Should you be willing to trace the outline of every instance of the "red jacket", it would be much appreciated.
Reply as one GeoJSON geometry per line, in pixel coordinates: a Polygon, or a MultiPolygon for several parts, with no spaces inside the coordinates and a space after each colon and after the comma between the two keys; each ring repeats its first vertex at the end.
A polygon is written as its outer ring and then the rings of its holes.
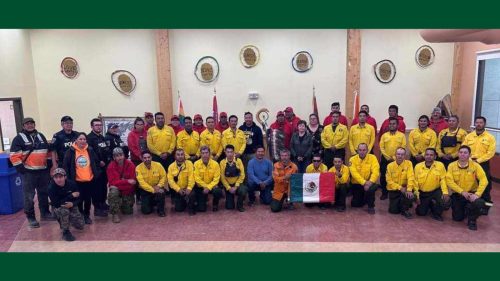
{"type": "Polygon", "coordinates": [[[121,191],[123,195],[129,195],[134,194],[135,189],[135,185],[129,183],[128,180],[131,179],[136,180],[135,165],[129,160],[125,158],[123,167],[120,167],[116,161],[111,161],[107,168],[108,185],[117,187],[121,191]]]}
{"type": "Polygon", "coordinates": [[[290,143],[293,132],[293,131],[288,122],[285,121],[285,123],[281,124],[278,123],[278,121],[276,121],[269,127],[272,129],[278,129],[283,131],[284,135],[284,144],[285,148],[289,149],[290,147],[290,143]]]}
{"type": "Polygon", "coordinates": [[[129,134],[127,140],[127,145],[128,145],[132,161],[141,161],[141,153],[142,151],[147,149],[146,143],[147,137],[147,131],[143,130],[143,132],[139,133],[134,130],[132,130],[129,134]],[[143,146],[142,148],[141,146],[141,141],[143,146]]]}
{"type": "Polygon", "coordinates": [[[193,130],[199,133],[200,134],[207,128],[203,125],[199,126],[197,126],[193,124],[193,130]]]}
{"type": "Polygon", "coordinates": [[[175,134],[177,135],[180,131],[184,130],[184,127],[180,125],[178,126],[174,126],[171,124],[168,125],[173,129],[175,134]]]}
{"type": "Polygon", "coordinates": [[[153,125],[149,125],[146,123],[145,122],[144,129],[146,132],[150,129],[149,128],[156,126],[155,125],[155,123],[151,124],[153,125]]]}
{"type": "MultiPolygon", "coordinates": [[[[406,126],[404,122],[404,117],[398,115],[397,117],[399,122],[398,123],[398,131],[403,132],[401,133],[405,134],[406,126]]],[[[389,127],[388,129],[389,123],[389,118],[385,120],[384,121],[381,126],[379,133],[379,139],[385,132],[389,131],[389,127]]]]}
{"type": "Polygon", "coordinates": [[[435,131],[438,136],[440,132],[441,131],[445,129],[450,127],[449,126],[447,122],[444,118],[440,118],[437,122],[434,122],[433,119],[430,119],[430,125],[429,127],[435,131]]]}
{"type": "MultiPolygon", "coordinates": [[[[372,116],[368,116],[366,120],[366,123],[372,125],[374,128],[376,133],[377,131],[377,125],[376,121],[372,116]]],[[[355,118],[354,118],[351,124],[351,126],[353,126],[359,123],[359,118],[357,117],[355,118]]]]}
{"type": "Polygon", "coordinates": [[[227,123],[224,125],[222,125],[219,121],[215,127],[215,129],[219,131],[220,133],[224,133],[222,132],[229,128],[229,123],[227,123]]]}
{"type": "MultiPolygon", "coordinates": [[[[328,126],[326,125],[332,124],[332,113],[331,113],[326,117],[325,118],[323,122],[323,126],[328,126]]],[[[344,125],[347,126],[348,126],[348,122],[346,116],[345,116],[341,114],[339,117],[339,123],[344,125]]]]}
{"type": "Polygon", "coordinates": [[[298,123],[301,119],[298,117],[294,115],[294,116],[291,121],[289,121],[286,119],[285,118],[285,122],[289,125],[292,130],[292,133],[296,131],[298,131],[297,124],[298,126],[298,123]]]}

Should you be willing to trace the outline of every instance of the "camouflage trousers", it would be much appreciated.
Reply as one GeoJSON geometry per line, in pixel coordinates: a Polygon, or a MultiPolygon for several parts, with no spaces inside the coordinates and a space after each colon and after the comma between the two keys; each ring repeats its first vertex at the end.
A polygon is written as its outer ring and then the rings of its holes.
{"type": "Polygon", "coordinates": [[[53,210],[56,216],[62,230],[69,230],[69,228],[70,224],[77,229],[81,229],[80,230],[84,228],[84,219],[82,215],[79,211],[77,206],[73,206],[75,207],[67,208],[63,207],[55,208],[53,210]]]}
{"type": "Polygon", "coordinates": [[[126,215],[133,214],[133,207],[135,202],[134,193],[129,195],[124,195],[120,192],[118,188],[111,186],[108,192],[108,203],[110,207],[109,213],[113,215],[113,214],[117,214],[121,213],[126,215]]]}

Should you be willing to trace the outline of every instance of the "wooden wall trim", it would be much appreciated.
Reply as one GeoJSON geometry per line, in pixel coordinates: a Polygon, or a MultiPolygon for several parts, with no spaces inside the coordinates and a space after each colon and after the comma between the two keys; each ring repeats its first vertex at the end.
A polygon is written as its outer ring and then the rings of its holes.
{"type": "Polygon", "coordinates": [[[170,120],[170,118],[173,114],[173,101],[172,92],[171,69],[170,60],[169,39],[168,30],[164,29],[156,30],[156,54],[157,64],[158,86],[159,105],[160,111],[166,115],[166,120],[170,120]]]}

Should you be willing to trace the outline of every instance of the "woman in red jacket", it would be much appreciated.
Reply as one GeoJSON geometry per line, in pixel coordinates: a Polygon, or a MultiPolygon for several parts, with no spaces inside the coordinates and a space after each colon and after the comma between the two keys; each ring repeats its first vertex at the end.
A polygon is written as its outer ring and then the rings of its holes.
{"type": "Polygon", "coordinates": [[[112,215],[112,220],[115,224],[120,222],[119,214],[120,210],[124,214],[133,214],[134,196],[136,183],[135,166],[130,160],[125,159],[123,150],[118,147],[113,150],[113,161],[111,161],[107,168],[107,174],[109,190],[108,195],[108,202],[110,206],[110,212],[112,215]]]}

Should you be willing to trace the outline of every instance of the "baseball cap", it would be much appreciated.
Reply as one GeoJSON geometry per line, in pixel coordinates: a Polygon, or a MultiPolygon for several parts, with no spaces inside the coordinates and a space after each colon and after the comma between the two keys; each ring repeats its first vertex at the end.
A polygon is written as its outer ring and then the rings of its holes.
{"type": "Polygon", "coordinates": [[[153,117],[153,114],[150,112],[145,112],[144,115],[146,117],[150,117],[148,116],[153,117]]]}
{"type": "Polygon", "coordinates": [[[288,112],[292,112],[293,114],[293,108],[292,107],[288,107],[283,111],[288,112]]]}
{"type": "Polygon", "coordinates": [[[119,127],[118,124],[114,123],[110,123],[107,128],[108,128],[108,130],[112,128],[116,128],[119,127]]]}
{"type": "Polygon", "coordinates": [[[284,112],[282,111],[278,111],[276,115],[277,117],[280,116],[284,116],[284,112]]]}
{"type": "Polygon", "coordinates": [[[73,121],[72,117],[68,116],[64,116],[61,118],[61,122],[72,121],[73,121]]]}
{"type": "Polygon", "coordinates": [[[194,119],[193,117],[194,120],[199,119],[203,119],[201,115],[199,114],[194,115],[194,119]]]}
{"type": "Polygon", "coordinates": [[[30,122],[35,123],[34,119],[30,117],[25,117],[27,118],[24,118],[22,123],[23,125],[30,122]]]}
{"type": "Polygon", "coordinates": [[[172,121],[175,120],[179,120],[179,117],[177,115],[173,115],[170,120],[172,121]]]}
{"type": "Polygon", "coordinates": [[[53,173],[52,176],[54,177],[55,175],[59,175],[66,176],[66,173],[64,169],[62,168],[56,168],[53,173]]]}
{"type": "Polygon", "coordinates": [[[227,117],[228,116],[226,112],[221,112],[219,116],[220,117],[227,117]]]}
{"type": "Polygon", "coordinates": [[[115,154],[116,155],[123,155],[124,153],[122,148],[118,147],[114,148],[112,152],[114,157],[115,154]]]}

